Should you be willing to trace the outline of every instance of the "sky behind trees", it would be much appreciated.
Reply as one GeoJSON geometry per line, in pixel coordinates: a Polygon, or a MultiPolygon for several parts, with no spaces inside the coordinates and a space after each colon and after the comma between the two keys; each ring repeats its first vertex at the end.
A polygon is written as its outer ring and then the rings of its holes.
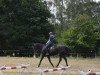
{"type": "Polygon", "coordinates": [[[100,0],[95,0],[93,1],[99,2],[100,0]]]}

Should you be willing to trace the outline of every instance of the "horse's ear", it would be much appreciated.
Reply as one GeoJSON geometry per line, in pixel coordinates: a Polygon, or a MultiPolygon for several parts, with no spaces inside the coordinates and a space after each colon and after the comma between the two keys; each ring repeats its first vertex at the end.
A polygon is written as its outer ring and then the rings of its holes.
{"type": "Polygon", "coordinates": [[[33,43],[33,45],[34,47],[35,43],[33,43]]]}
{"type": "Polygon", "coordinates": [[[32,43],[32,47],[36,46],[35,45],[35,43],[32,43]]]}
{"type": "Polygon", "coordinates": [[[32,49],[34,46],[33,42],[31,45],[32,49]]]}
{"type": "Polygon", "coordinates": [[[33,47],[34,46],[38,43],[33,43],[33,47]]]}

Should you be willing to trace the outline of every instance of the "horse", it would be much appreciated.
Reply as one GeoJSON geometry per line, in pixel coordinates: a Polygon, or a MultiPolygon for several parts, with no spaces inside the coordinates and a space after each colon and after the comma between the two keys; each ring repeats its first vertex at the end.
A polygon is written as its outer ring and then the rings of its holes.
{"type": "Polygon", "coordinates": [[[45,47],[45,44],[38,43],[34,44],[34,51],[35,51],[35,54],[37,58],[39,56],[41,55],[41,58],[39,64],[38,64],[38,67],[40,67],[41,63],[44,57],[47,57],[51,65],[52,65],[52,67],[54,67],[53,63],[51,62],[50,56],[53,56],[58,54],[59,57],[59,61],[58,64],[55,66],[58,67],[61,61],[62,61],[62,58],[65,60],[66,66],[68,66],[68,63],[67,63],[67,58],[66,58],[66,55],[69,55],[70,49],[67,47],[63,45],[58,45],[55,47],[49,49],[49,55],[46,55],[46,51],[47,49],[45,49],[44,47],[45,47]],[[43,48],[44,48],[44,49],[43,48]]]}

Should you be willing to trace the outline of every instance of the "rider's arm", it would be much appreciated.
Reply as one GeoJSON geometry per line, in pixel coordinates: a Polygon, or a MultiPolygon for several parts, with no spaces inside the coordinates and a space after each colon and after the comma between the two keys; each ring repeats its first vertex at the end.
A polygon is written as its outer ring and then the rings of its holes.
{"type": "Polygon", "coordinates": [[[50,41],[50,39],[49,39],[46,44],[48,44],[50,41]]]}

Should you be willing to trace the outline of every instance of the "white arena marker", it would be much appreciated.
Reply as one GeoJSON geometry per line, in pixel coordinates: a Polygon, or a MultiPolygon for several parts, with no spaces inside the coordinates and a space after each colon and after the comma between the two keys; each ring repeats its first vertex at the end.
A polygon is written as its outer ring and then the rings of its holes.
{"type": "Polygon", "coordinates": [[[50,72],[62,70],[66,70],[71,66],[67,66],[69,67],[58,68],[48,69],[42,71],[44,72],[50,72]]]}
{"type": "Polygon", "coordinates": [[[3,75],[2,71],[0,71],[0,75],[3,75]]]}
{"type": "Polygon", "coordinates": [[[100,75],[100,72],[91,72],[86,75],[100,75]]]}
{"type": "Polygon", "coordinates": [[[79,72],[83,75],[100,75],[100,72],[93,72],[90,70],[87,72],[85,72],[81,70],[81,72],[79,69],[79,72]]]}
{"type": "MultiPolygon", "coordinates": [[[[56,68],[49,69],[41,70],[40,75],[44,75],[44,73],[48,72],[61,71],[69,70],[67,69],[71,67],[69,65],[68,67],[56,68]]],[[[62,74],[61,72],[60,75],[62,74]]]]}
{"type": "Polygon", "coordinates": [[[15,69],[27,68],[29,65],[23,65],[19,66],[6,66],[8,67],[4,66],[0,67],[0,70],[4,70],[15,69]]]}
{"type": "Polygon", "coordinates": [[[29,65],[30,64],[26,65],[16,66],[1,66],[0,69],[0,75],[4,75],[3,74],[1,70],[5,70],[18,69],[22,69],[23,68],[24,69],[28,67],[29,65]]]}

